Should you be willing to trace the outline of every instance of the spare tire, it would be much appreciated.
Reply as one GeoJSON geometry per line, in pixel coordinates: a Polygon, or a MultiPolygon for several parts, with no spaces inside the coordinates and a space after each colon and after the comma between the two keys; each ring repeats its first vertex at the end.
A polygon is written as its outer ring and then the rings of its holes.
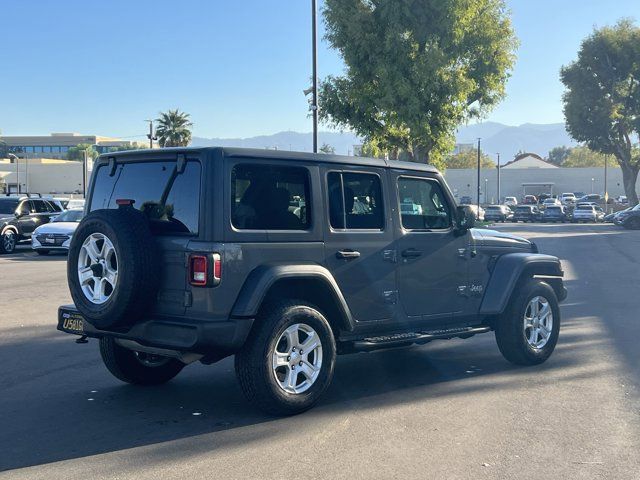
{"type": "Polygon", "coordinates": [[[146,217],[130,206],[117,209],[97,210],[86,215],[75,231],[70,246],[67,270],[67,275],[70,292],[76,307],[85,319],[98,329],[105,329],[124,326],[133,324],[152,308],[157,295],[160,275],[160,263],[156,245],[146,217]]]}

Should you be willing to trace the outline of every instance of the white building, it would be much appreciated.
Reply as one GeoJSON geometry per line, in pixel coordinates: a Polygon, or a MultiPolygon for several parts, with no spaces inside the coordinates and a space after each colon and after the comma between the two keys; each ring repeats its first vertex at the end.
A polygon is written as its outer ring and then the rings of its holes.
{"type": "MultiPolygon", "coordinates": [[[[0,159],[0,193],[18,193],[18,182],[20,193],[67,194],[83,192],[83,163],[79,161],[73,161],[54,159],[34,158],[20,159],[16,163],[7,159],[0,159]]],[[[88,165],[86,177],[88,180],[92,165],[88,165]]]]}
{"type": "Polygon", "coordinates": [[[501,166],[502,169],[518,169],[541,168],[548,168],[555,169],[559,168],[559,167],[545,160],[540,156],[534,153],[523,153],[518,155],[511,161],[501,166]]]}

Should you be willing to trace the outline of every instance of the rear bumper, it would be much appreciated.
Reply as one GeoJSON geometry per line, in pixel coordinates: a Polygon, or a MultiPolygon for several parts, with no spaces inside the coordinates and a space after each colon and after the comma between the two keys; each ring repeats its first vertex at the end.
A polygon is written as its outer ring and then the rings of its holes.
{"type": "Polygon", "coordinates": [[[96,328],[80,315],[74,305],[65,305],[58,308],[58,322],[57,329],[63,332],[78,335],[85,335],[89,337],[100,338],[105,336],[135,341],[143,346],[204,354],[232,354],[240,349],[248,336],[253,323],[253,318],[222,321],[199,321],[191,319],[177,318],[149,319],[131,326],[128,330],[101,330],[96,328]]]}

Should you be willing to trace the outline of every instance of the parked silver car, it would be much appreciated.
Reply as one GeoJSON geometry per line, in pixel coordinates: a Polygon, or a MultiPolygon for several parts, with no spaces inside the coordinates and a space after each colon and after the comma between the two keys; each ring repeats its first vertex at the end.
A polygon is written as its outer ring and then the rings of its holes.
{"type": "Polygon", "coordinates": [[[56,217],[49,223],[39,226],[33,233],[31,239],[32,249],[41,255],[45,255],[52,251],[62,251],[67,252],[74,232],[84,215],[83,209],[72,209],[65,211],[56,217]]]}

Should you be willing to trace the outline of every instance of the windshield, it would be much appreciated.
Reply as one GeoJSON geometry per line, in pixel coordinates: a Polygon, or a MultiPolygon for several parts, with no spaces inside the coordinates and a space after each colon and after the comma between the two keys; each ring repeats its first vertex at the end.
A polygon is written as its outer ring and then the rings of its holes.
{"type": "Polygon", "coordinates": [[[80,222],[82,219],[84,214],[83,210],[69,210],[64,212],[55,218],[52,222],[80,222]]]}
{"type": "Polygon", "coordinates": [[[4,200],[0,201],[0,214],[13,214],[15,211],[18,205],[18,201],[16,200],[4,200]]]}

